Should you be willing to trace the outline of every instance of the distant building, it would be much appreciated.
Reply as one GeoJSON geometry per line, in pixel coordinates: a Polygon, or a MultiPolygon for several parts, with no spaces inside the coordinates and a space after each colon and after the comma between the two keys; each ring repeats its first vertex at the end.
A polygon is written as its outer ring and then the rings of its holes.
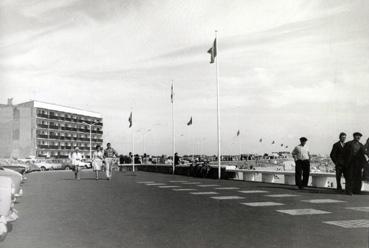
{"type": "Polygon", "coordinates": [[[14,106],[11,99],[9,99],[7,104],[0,104],[0,157],[11,157],[22,158],[34,156],[34,157],[55,158],[66,158],[74,147],[78,146],[85,155],[89,157],[90,145],[90,125],[92,128],[91,133],[92,135],[91,140],[92,148],[98,144],[101,145],[103,141],[103,124],[102,115],[98,113],[47,103],[36,101],[31,101],[15,105],[14,106]]]}

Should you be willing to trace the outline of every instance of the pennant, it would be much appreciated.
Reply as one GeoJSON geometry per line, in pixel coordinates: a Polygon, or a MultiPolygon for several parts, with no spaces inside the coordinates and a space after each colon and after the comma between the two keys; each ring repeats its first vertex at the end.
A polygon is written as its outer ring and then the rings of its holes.
{"type": "Polygon", "coordinates": [[[240,134],[240,130],[237,131],[237,136],[241,135],[240,134]]]}
{"type": "Polygon", "coordinates": [[[173,103],[174,99],[174,95],[173,86],[173,82],[171,85],[171,103],[173,103]]]}
{"type": "Polygon", "coordinates": [[[260,144],[263,140],[261,137],[259,140],[260,144]]]}
{"type": "Polygon", "coordinates": [[[132,112],[131,112],[128,120],[129,122],[129,128],[131,128],[133,123],[132,124],[133,121],[132,116],[132,112]]]}
{"type": "Polygon", "coordinates": [[[285,146],[285,148],[288,148],[288,146],[285,146]]]}
{"type": "Polygon", "coordinates": [[[206,52],[209,53],[211,55],[210,59],[210,63],[214,63],[215,59],[217,55],[216,39],[214,39],[213,46],[206,52]]]}
{"type": "Polygon", "coordinates": [[[275,141],[272,141],[272,144],[275,144],[275,141]]]}
{"type": "Polygon", "coordinates": [[[285,145],[281,144],[281,148],[282,147],[285,145]]]}
{"type": "Polygon", "coordinates": [[[192,116],[187,124],[187,126],[193,125],[192,124],[192,116]]]}

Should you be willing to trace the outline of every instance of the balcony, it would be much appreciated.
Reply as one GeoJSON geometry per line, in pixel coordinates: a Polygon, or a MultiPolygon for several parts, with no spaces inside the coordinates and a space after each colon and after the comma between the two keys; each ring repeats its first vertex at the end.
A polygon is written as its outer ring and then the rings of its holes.
{"type": "Polygon", "coordinates": [[[37,117],[45,118],[49,118],[49,115],[48,114],[38,113],[37,112],[37,117]]]}
{"type": "Polygon", "coordinates": [[[49,117],[49,119],[53,119],[58,120],[59,118],[59,116],[54,115],[50,114],[49,117]]]}
{"type": "Polygon", "coordinates": [[[36,146],[40,149],[47,149],[50,147],[47,145],[38,145],[36,146]]]}
{"type": "Polygon", "coordinates": [[[59,149],[59,146],[57,145],[50,145],[49,148],[52,149],[59,149]]]}
{"type": "Polygon", "coordinates": [[[52,139],[59,139],[59,136],[55,135],[50,135],[49,138],[52,139]]]}
{"type": "Polygon", "coordinates": [[[60,141],[61,140],[65,140],[67,138],[64,136],[59,136],[60,141]]]}
{"type": "Polygon", "coordinates": [[[65,146],[65,149],[72,149],[72,146],[65,146]]]}
{"type": "Polygon", "coordinates": [[[37,134],[37,138],[47,138],[50,137],[46,134],[37,134]]]}
{"type": "Polygon", "coordinates": [[[69,117],[65,117],[64,120],[67,121],[71,121],[73,120],[69,117]]]}
{"type": "Polygon", "coordinates": [[[49,125],[49,128],[52,129],[59,129],[59,126],[55,125],[49,125]]]}
{"type": "Polygon", "coordinates": [[[48,127],[48,125],[42,124],[37,124],[37,127],[42,128],[43,128],[47,129],[48,127]]]}

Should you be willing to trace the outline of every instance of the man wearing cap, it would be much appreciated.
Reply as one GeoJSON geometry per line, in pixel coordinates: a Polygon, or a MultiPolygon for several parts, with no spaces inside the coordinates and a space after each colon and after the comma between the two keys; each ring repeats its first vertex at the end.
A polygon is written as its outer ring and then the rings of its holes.
{"type": "Polygon", "coordinates": [[[74,149],[74,150],[70,155],[71,162],[73,167],[74,167],[75,179],[80,180],[80,176],[79,174],[80,168],[80,164],[83,158],[82,154],[80,152],[78,147],[76,146],[74,149]]]}
{"type": "Polygon", "coordinates": [[[114,157],[118,157],[118,153],[112,148],[110,143],[107,143],[107,147],[104,152],[104,156],[106,169],[106,174],[107,180],[110,180],[112,175],[112,167],[114,159],[114,157]]]}
{"type": "Polygon", "coordinates": [[[303,188],[308,186],[308,183],[310,171],[310,153],[308,147],[306,146],[307,138],[301,136],[300,140],[300,144],[294,148],[293,152],[292,150],[292,155],[295,161],[295,182],[299,189],[303,189],[303,188]]]}
{"type": "Polygon", "coordinates": [[[345,173],[346,185],[346,193],[350,195],[355,194],[360,194],[362,185],[362,170],[366,161],[364,149],[364,145],[360,141],[362,134],[356,131],[353,135],[353,140],[346,143],[344,150],[345,173]]]}
{"type": "Polygon", "coordinates": [[[344,174],[344,149],[346,137],[346,134],[342,131],[339,136],[339,141],[335,143],[334,144],[331,151],[330,156],[330,157],[335,165],[336,175],[337,189],[338,191],[342,191],[341,180],[342,174],[344,174]]]}

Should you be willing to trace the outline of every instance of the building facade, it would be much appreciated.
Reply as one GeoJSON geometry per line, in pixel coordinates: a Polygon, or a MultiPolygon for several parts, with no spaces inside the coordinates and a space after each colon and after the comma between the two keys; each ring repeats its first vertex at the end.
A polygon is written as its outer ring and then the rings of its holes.
{"type": "Polygon", "coordinates": [[[102,145],[103,141],[103,120],[101,114],[89,111],[47,103],[36,101],[31,101],[15,105],[9,99],[8,104],[0,105],[0,157],[7,157],[24,158],[28,157],[47,158],[66,158],[74,147],[78,146],[81,151],[88,158],[90,154],[90,145],[93,150],[96,145],[102,145]]]}

